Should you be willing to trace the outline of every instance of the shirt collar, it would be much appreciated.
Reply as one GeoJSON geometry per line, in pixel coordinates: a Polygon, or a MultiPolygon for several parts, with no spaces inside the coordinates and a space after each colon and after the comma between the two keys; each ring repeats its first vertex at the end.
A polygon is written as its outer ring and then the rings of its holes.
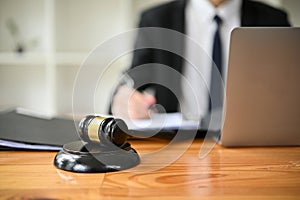
{"type": "Polygon", "coordinates": [[[242,1],[240,0],[228,0],[226,1],[216,8],[211,4],[209,0],[190,0],[189,2],[191,7],[197,16],[198,20],[205,21],[213,20],[213,19],[215,15],[219,15],[220,19],[221,17],[224,24],[231,21],[233,16],[241,15],[240,14],[242,1]]]}

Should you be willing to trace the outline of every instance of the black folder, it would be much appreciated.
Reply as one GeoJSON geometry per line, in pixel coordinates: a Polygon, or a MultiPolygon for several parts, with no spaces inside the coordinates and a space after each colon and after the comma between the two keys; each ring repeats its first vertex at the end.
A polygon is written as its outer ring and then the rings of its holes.
{"type": "Polygon", "coordinates": [[[79,137],[76,130],[75,123],[72,119],[57,118],[49,119],[44,119],[25,115],[19,114],[15,111],[9,111],[0,113],[0,146],[4,149],[10,148],[15,149],[50,150],[58,150],[66,143],[74,141],[79,140],[79,137]]]}

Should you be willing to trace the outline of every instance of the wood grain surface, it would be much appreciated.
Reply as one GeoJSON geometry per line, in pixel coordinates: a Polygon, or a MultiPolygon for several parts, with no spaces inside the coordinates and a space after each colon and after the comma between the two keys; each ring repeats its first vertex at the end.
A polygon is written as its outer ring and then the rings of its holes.
{"type": "Polygon", "coordinates": [[[195,140],[186,152],[170,165],[165,161],[181,152],[183,146],[188,145],[187,141],[180,143],[168,153],[163,154],[163,148],[170,144],[168,140],[157,139],[149,140],[130,140],[131,145],[141,154],[142,163],[147,159],[151,159],[150,154],[154,152],[161,153],[161,157],[151,160],[147,166],[139,167],[121,172],[82,174],[63,171],[54,167],[53,160],[56,152],[12,151],[0,151],[0,199],[300,199],[300,147],[239,148],[224,148],[218,145],[203,159],[199,159],[199,150],[203,142],[200,138],[195,140]]]}

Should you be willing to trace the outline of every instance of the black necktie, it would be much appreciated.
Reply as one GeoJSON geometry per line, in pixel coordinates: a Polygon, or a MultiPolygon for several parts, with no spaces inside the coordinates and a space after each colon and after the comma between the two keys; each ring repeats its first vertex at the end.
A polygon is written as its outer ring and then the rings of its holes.
{"type": "Polygon", "coordinates": [[[220,34],[220,28],[222,23],[222,19],[217,15],[213,18],[217,25],[217,28],[214,36],[213,47],[212,58],[214,63],[212,65],[212,73],[210,91],[210,98],[209,111],[213,111],[211,110],[216,109],[222,108],[223,100],[223,89],[222,82],[223,82],[220,78],[220,74],[222,77],[222,71],[223,73],[222,66],[222,50],[220,34]]]}

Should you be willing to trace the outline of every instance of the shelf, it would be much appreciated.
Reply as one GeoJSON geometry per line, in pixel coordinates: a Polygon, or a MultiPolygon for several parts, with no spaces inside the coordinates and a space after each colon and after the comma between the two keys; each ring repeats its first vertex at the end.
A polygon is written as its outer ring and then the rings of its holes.
{"type": "Polygon", "coordinates": [[[1,52],[0,55],[0,65],[38,65],[45,64],[46,58],[45,54],[41,53],[37,53],[33,52],[23,53],[20,54],[11,52],[1,52]]]}
{"type": "MultiPolygon", "coordinates": [[[[4,52],[0,53],[0,65],[45,65],[47,57],[48,56],[44,53],[39,53],[31,52],[19,54],[11,52],[4,52]]],[[[58,54],[57,52],[53,58],[55,61],[56,65],[80,65],[88,55],[90,53],[86,52],[59,52],[58,54]]]]}

